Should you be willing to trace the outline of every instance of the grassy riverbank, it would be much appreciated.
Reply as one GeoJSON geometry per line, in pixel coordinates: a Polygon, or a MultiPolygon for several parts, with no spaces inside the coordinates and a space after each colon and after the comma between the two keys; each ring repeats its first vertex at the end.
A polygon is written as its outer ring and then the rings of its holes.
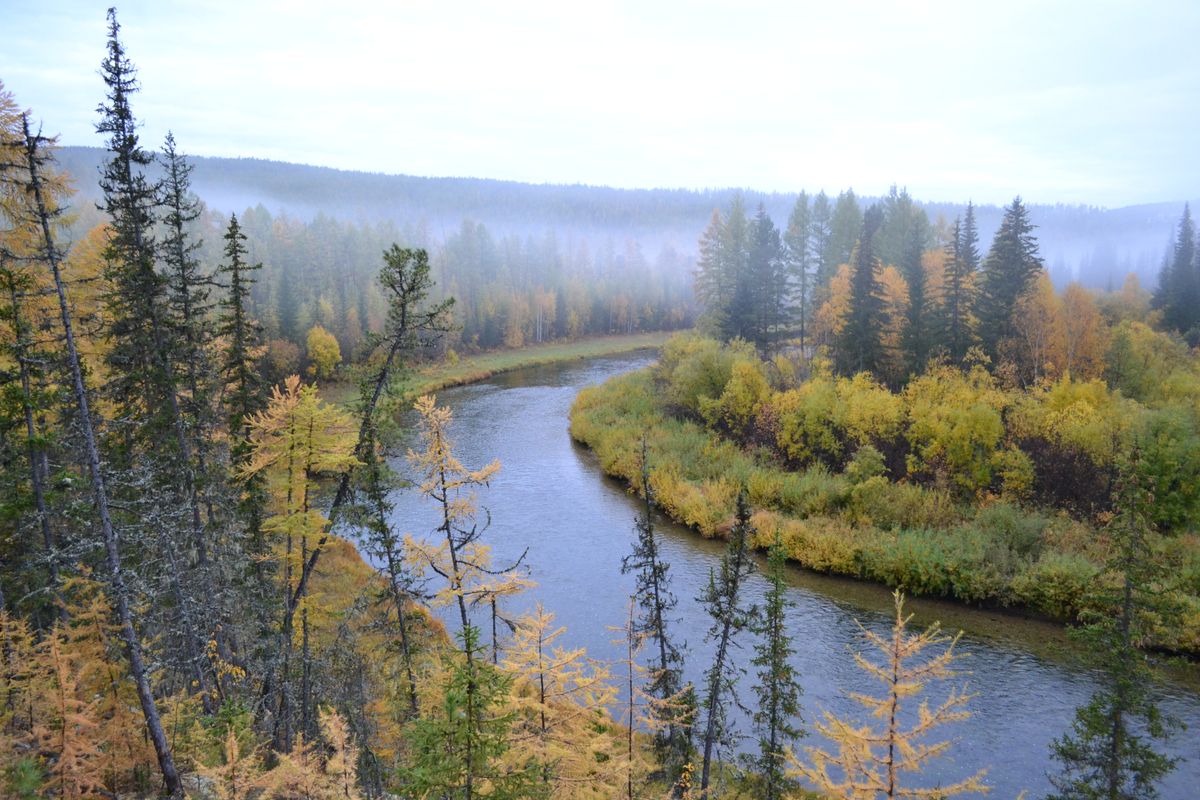
{"type": "MultiPolygon", "coordinates": [[[[659,347],[673,334],[669,332],[651,332],[636,334],[586,338],[578,340],[527,346],[522,348],[494,351],[437,362],[420,367],[411,374],[405,384],[405,394],[414,398],[424,394],[434,393],[447,388],[474,383],[510,371],[596,357],[614,355],[659,347]]],[[[344,381],[327,383],[321,387],[321,394],[327,401],[343,404],[353,400],[356,389],[352,383],[344,381]]]]}
{"type": "MultiPolygon", "coordinates": [[[[763,447],[744,447],[693,421],[667,412],[664,389],[648,369],[581,391],[571,413],[571,435],[594,451],[604,472],[634,485],[639,480],[641,439],[645,434],[651,462],[651,485],[660,508],[670,517],[708,536],[722,535],[728,528],[738,487],[746,486],[756,511],[757,544],[764,547],[779,533],[791,559],[807,569],[903,587],[907,592],[994,607],[1021,608],[1064,622],[1077,620],[1092,583],[1103,579],[1105,536],[1092,525],[1069,515],[1000,498],[966,502],[936,488],[857,475],[853,466],[839,473],[819,464],[800,470],[788,468],[763,447]]],[[[1181,592],[1187,610],[1180,624],[1157,631],[1156,639],[1165,648],[1194,654],[1200,651],[1200,619],[1195,596],[1181,592]]],[[[1169,544],[1188,565],[1195,562],[1193,538],[1183,537],[1169,544]]]]}

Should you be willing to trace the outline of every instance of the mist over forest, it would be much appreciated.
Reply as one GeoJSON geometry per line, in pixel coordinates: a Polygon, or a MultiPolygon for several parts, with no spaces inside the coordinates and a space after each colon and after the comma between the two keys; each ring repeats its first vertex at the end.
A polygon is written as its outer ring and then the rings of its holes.
{"type": "MultiPolygon", "coordinates": [[[[688,274],[694,267],[698,237],[715,208],[725,208],[739,191],[748,209],[762,204],[778,226],[785,224],[797,196],[793,193],[761,192],[750,189],[625,189],[602,186],[534,184],[480,178],[389,175],[256,159],[189,156],[194,167],[193,190],[214,212],[238,213],[261,204],[270,213],[309,222],[321,214],[348,223],[394,223],[410,244],[424,246],[442,245],[460,229],[464,220],[485,225],[494,236],[542,237],[551,231],[564,245],[586,241],[592,249],[636,243],[650,261],[664,261],[688,274]]],[[[1075,280],[1093,289],[1113,289],[1131,272],[1148,288],[1154,288],[1170,245],[1182,202],[1175,200],[1117,208],[1056,204],[1028,204],[1043,259],[1058,289],[1075,280]]],[[[97,175],[105,153],[102,148],[66,146],[56,152],[63,169],[74,178],[82,208],[98,196],[97,175]]],[[[949,222],[964,212],[969,197],[955,203],[913,198],[932,223],[949,222]]],[[[974,206],[981,240],[989,243],[999,226],[1003,210],[999,205],[974,206]]],[[[882,198],[859,194],[859,205],[864,209],[882,198]]],[[[824,187],[832,196],[847,187],[824,187]]],[[[814,194],[821,187],[802,187],[814,194]]]]}

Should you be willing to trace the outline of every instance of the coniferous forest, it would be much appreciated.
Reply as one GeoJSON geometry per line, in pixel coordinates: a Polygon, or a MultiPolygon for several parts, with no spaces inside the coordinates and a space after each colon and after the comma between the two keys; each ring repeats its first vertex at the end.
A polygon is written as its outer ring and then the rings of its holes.
{"type": "MultiPolygon", "coordinates": [[[[259,200],[294,192],[293,165],[210,166],[203,202],[184,137],[144,142],[137,53],[128,52],[116,9],[108,9],[106,40],[96,42],[98,148],[60,147],[45,121],[0,84],[0,798],[247,800],[610,798],[948,798],[986,795],[994,768],[1055,798],[1155,798],[1199,774],[1194,735],[1175,712],[1195,710],[1200,628],[1200,239],[1188,205],[1177,208],[1161,264],[1104,257],[1105,284],[1047,263],[1037,217],[1072,230],[1070,210],[922,203],[896,185],[885,196],[537,187],[460,179],[414,179],[404,216],[326,214],[316,190],[281,210],[259,200]],[[623,543],[610,578],[624,611],[602,622],[606,657],[588,651],[536,593],[545,554],[501,541],[526,522],[494,519],[487,501],[507,467],[460,438],[454,406],[418,389],[461,360],[512,350],[649,332],[665,342],[651,358],[571,397],[568,425],[576,459],[617,480],[633,502],[629,520],[588,520],[594,537],[623,543]],[[1066,713],[1037,765],[1006,766],[1004,752],[958,734],[993,688],[971,678],[971,638],[924,611],[945,608],[1067,630],[1085,698],[1066,713]],[[825,653],[800,634],[802,574],[886,591],[883,614],[851,613],[852,654],[825,653]],[[843,656],[841,704],[813,702],[813,661],[843,656]],[[704,570],[673,562],[685,537],[709,539],[704,570]],[[435,521],[419,531],[398,524],[407,505],[435,521]],[[480,220],[449,218],[474,202],[480,220]],[[254,191],[229,176],[254,173],[254,191]]],[[[322,192],[383,206],[388,176],[359,179],[337,173],[322,192]]],[[[522,471],[516,479],[535,499],[560,492],[559,476],[522,471]]]]}

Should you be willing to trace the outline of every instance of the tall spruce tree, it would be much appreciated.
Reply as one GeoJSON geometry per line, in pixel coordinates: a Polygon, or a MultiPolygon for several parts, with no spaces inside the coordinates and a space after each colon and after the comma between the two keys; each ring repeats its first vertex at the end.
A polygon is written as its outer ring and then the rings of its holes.
{"type": "Polygon", "coordinates": [[[157,269],[158,246],[152,234],[160,188],[145,173],[153,158],[140,145],[130,101],[137,89],[136,70],[125,53],[114,9],[109,8],[107,55],[100,68],[108,91],[96,131],[107,135],[108,154],[99,182],[110,227],[104,254],[107,287],[104,302],[110,348],[106,359],[109,373],[104,390],[115,410],[114,434],[105,438],[113,463],[120,468],[112,487],[123,503],[122,525],[138,543],[140,551],[159,555],[141,560],[141,577],[150,588],[161,583],[176,605],[158,604],[154,613],[174,615],[176,624],[168,627],[179,639],[166,642],[165,657],[182,656],[180,667],[190,673],[204,698],[212,697],[211,664],[203,655],[215,623],[206,600],[216,594],[207,565],[207,544],[201,520],[192,450],[178,392],[179,339],[170,321],[167,280],[157,269]]]}
{"type": "Polygon", "coordinates": [[[108,159],[104,163],[100,179],[103,201],[101,206],[110,218],[110,234],[104,254],[108,287],[105,303],[111,347],[107,360],[111,375],[106,387],[116,406],[117,422],[125,432],[126,448],[122,459],[128,463],[134,455],[130,438],[137,438],[146,449],[156,451],[174,444],[172,409],[177,407],[171,359],[175,356],[165,319],[167,280],[156,270],[156,243],[152,235],[160,189],[145,173],[153,158],[141,147],[130,103],[131,95],[138,91],[135,68],[126,55],[114,9],[109,8],[107,53],[100,70],[108,90],[106,102],[99,107],[101,118],[96,131],[107,136],[108,159]]]}
{"type": "Polygon", "coordinates": [[[832,208],[827,194],[822,190],[813,199],[811,213],[811,228],[809,240],[809,251],[814,261],[814,271],[811,306],[814,310],[820,308],[828,298],[830,284],[838,265],[832,258],[829,243],[831,232],[832,208]]]}
{"type": "Polygon", "coordinates": [[[924,368],[933,346],[934,337],[931,300],[927,291],[927,281],[923,260],[927,237],[926,228],[914,224],[908,231],[908,241],[901,258],[900,267],[908,287],[908,304],[902,336],[902,344],[907,368],[910,374],[919,374],[924,368]]]}
{"type": "Polygon", "coordinates": [[[767,354],[788,323],[790,277],[783,255],[780,234],[761,203],[749,227],[747,259],[747,281],[752,307],[742,336],[754,343],[760,353],[767,354]]]}
{"type": "Polygon", "coordinates": [[[1196,227],[1191,216],[1189,205],[1185,204],[1183,213],[1178,224],[1175,242],[1160,274],[1159,283],[1153,298],[1154,307],[1162,310],[1164,325],[1182,333],[1187,333],[1200,326],[1200,269],[1197,264],[1200,253],[1196,240],[1196,227]]]}
{"type": "Polygon", "coordinates": [[[879,262],[874,253],[873,238],[882,220],[882,210],[877,206],[871,206],[863,216],[860,239],[854,253],[850,282],[850,296],[843,327],[837,342],[837,366],[845,375],[866,371],[879,373],[884,361],[884,348],[881,337],[884,324],[884,303],[879,277],[879,262]]]}
{"type": "Polygon", "coordinates": [[[705,675],[705,692],[702,702],[704,718],[700,791],[700,798],[708,799],[713,766],[721,760],[721,752],[732,748],[738,738],[728,719],[728,708],[737,703],[736,685],[741,672],[732,662],[732,649],[736,646],[735,637],[748,627],[754,614],[754,608],[746,606],[743,595],[745,580],[755,571],[749,550],[753,530],[750,521],[751,512],[748,499],[744,490],[737,497],[735,520],[718,572],[710,571],[709,585],[698,599],[713,621],[705,639],[715,644],[714,658],[705,675]]]}
{"type": "Polygon", "coordinates": [[[855,246],[859,240],[864,216],[857,197],[852,189],[848,189],[837,196],[830,217],[829,232],[822,255],[822,263],[830,280],[839,265],[850,262],[855,246]]]}
{"type": "Polygon", "coordinates": [[[761,638],[755,649],[754,666],[758,668],[756,691],[758,702],[753,718],[759,741],[759,753],[751,761],[763,784],[763,800],[780,800],[789,794],[793,785],[786,775],[787,760],[786,754],[803,732],[799,725],[801,688],[796,670],[792,664],[795,650],[786,628],[788,610],[795,605],[788,597],[788,587],[784,576],[786,554],[778,532],[769,551],[769,585],[761,615],[754,629],[761,638]]]}
{"type": "Polygon", "coordinates": [[[1163,715],[1150,691],[1154,681],[1145,656],[1138,648],[1152,627],[1170,623],[1172,612],[1161,589],[1165,578],[1163,567],[1147,536],[1153,525],[1150,515],[1156,501],[1153,493],[1146,485],[1140,453],[1136,445],[1122,469],[1112,506],[1119,511],[1109,527],[1114,552],[1107,569],[1119,579],[1115,588],[1103,582],[1093,584],[1089,607],[1098,609],[1078,632],[1102,672],[1101,687],[1087,705],[1078,709],[1071,730],[1052,744],[1052,755],[1063,767],[1051,780],[1057,791],[1052,800],[1141,800],[1158,796],[1156,783],[1176,766],[1176,761],[1155,750],[1153,742],[1167,739],[1175,723],[1163,715]]]}
{"type": "Polygon", "coordinates": [[[970,290],[972,276],[967,272],[964,259],[960,255],[963,238],[963,227],[961,218],[956,218],[951,235],[945,244],[943,253],[944,273],[941,302],[937,305],[937,319],[936,323],[938,343],[951,362],[958,363],[963,359],[969,346],[969,335],[968,316],[972,305],[970,290]]]}
{"type": "Polygon", "coordinates": [[[643,439],[641,481],[643,508],[635,524],[636,537],[632,552],[622,559],[622,574],[635,574],[634,601],[640,610],[633,622],[633,633],[641,640],[649,642],[654,660],[646,693],[653,700],[648,713],[653,722],[655,752],[669,780],[673,781],[691,757],[690,723],[681,704],[683,654],[670,635],[668,618],[678,602],[671,589],[670,564],[662,560],[654,525],[655,503],[646,444],[643,439]]]}
{"type": "Polygon", "coordinates": [[[1016,334],[1014,314],[1019,300],[1032,286],[1043,267],[1029,212],[1018,196],[1005,210],[1001,224],[982,267],[982,281],[974,308],[979,327],[979,337],[986,353],[994,359],[1000,357],[1002,344],[1016,334]]]}
{"type": "Polygon", "coordinates": [[[810,246],[813,230],[813,214],[809,206],[809,196],[801,190],[789,217],[788,226],[783,236],[784,256],[790,275],[792,288],[791,301],[794,306],[800,348],[803,353],[807,343],[807,329],[811,315],[813,287],[813,260],[810,246]]]}

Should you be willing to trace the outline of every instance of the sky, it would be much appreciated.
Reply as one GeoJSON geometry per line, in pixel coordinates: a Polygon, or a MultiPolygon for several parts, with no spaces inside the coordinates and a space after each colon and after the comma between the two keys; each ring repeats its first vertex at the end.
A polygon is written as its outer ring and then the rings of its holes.
{"type": "MultiPolygon", "coordinates": [[[[123,41],[140,74],[141,91],[133,100],[147,146],[156,147],[171,129],[185,154],[263,158],[375,172],[650,188],[742,187],[770,191],[853,189],[877,196],[896,183],[923,200],[1005,203],[1018,193],[1030,202],[1108,206],[1182,200],[1200,195],[1200,4],[1197,0],[872,2],[840,0],[633,2],[395,0],[391,2],[142,0],[118,5],[123,41]]],[[[97,69],[104,54],[106,1],[0,0],[0,82],[68,145],[101,145],[94,128],[104,88],[97,69]]]]}

